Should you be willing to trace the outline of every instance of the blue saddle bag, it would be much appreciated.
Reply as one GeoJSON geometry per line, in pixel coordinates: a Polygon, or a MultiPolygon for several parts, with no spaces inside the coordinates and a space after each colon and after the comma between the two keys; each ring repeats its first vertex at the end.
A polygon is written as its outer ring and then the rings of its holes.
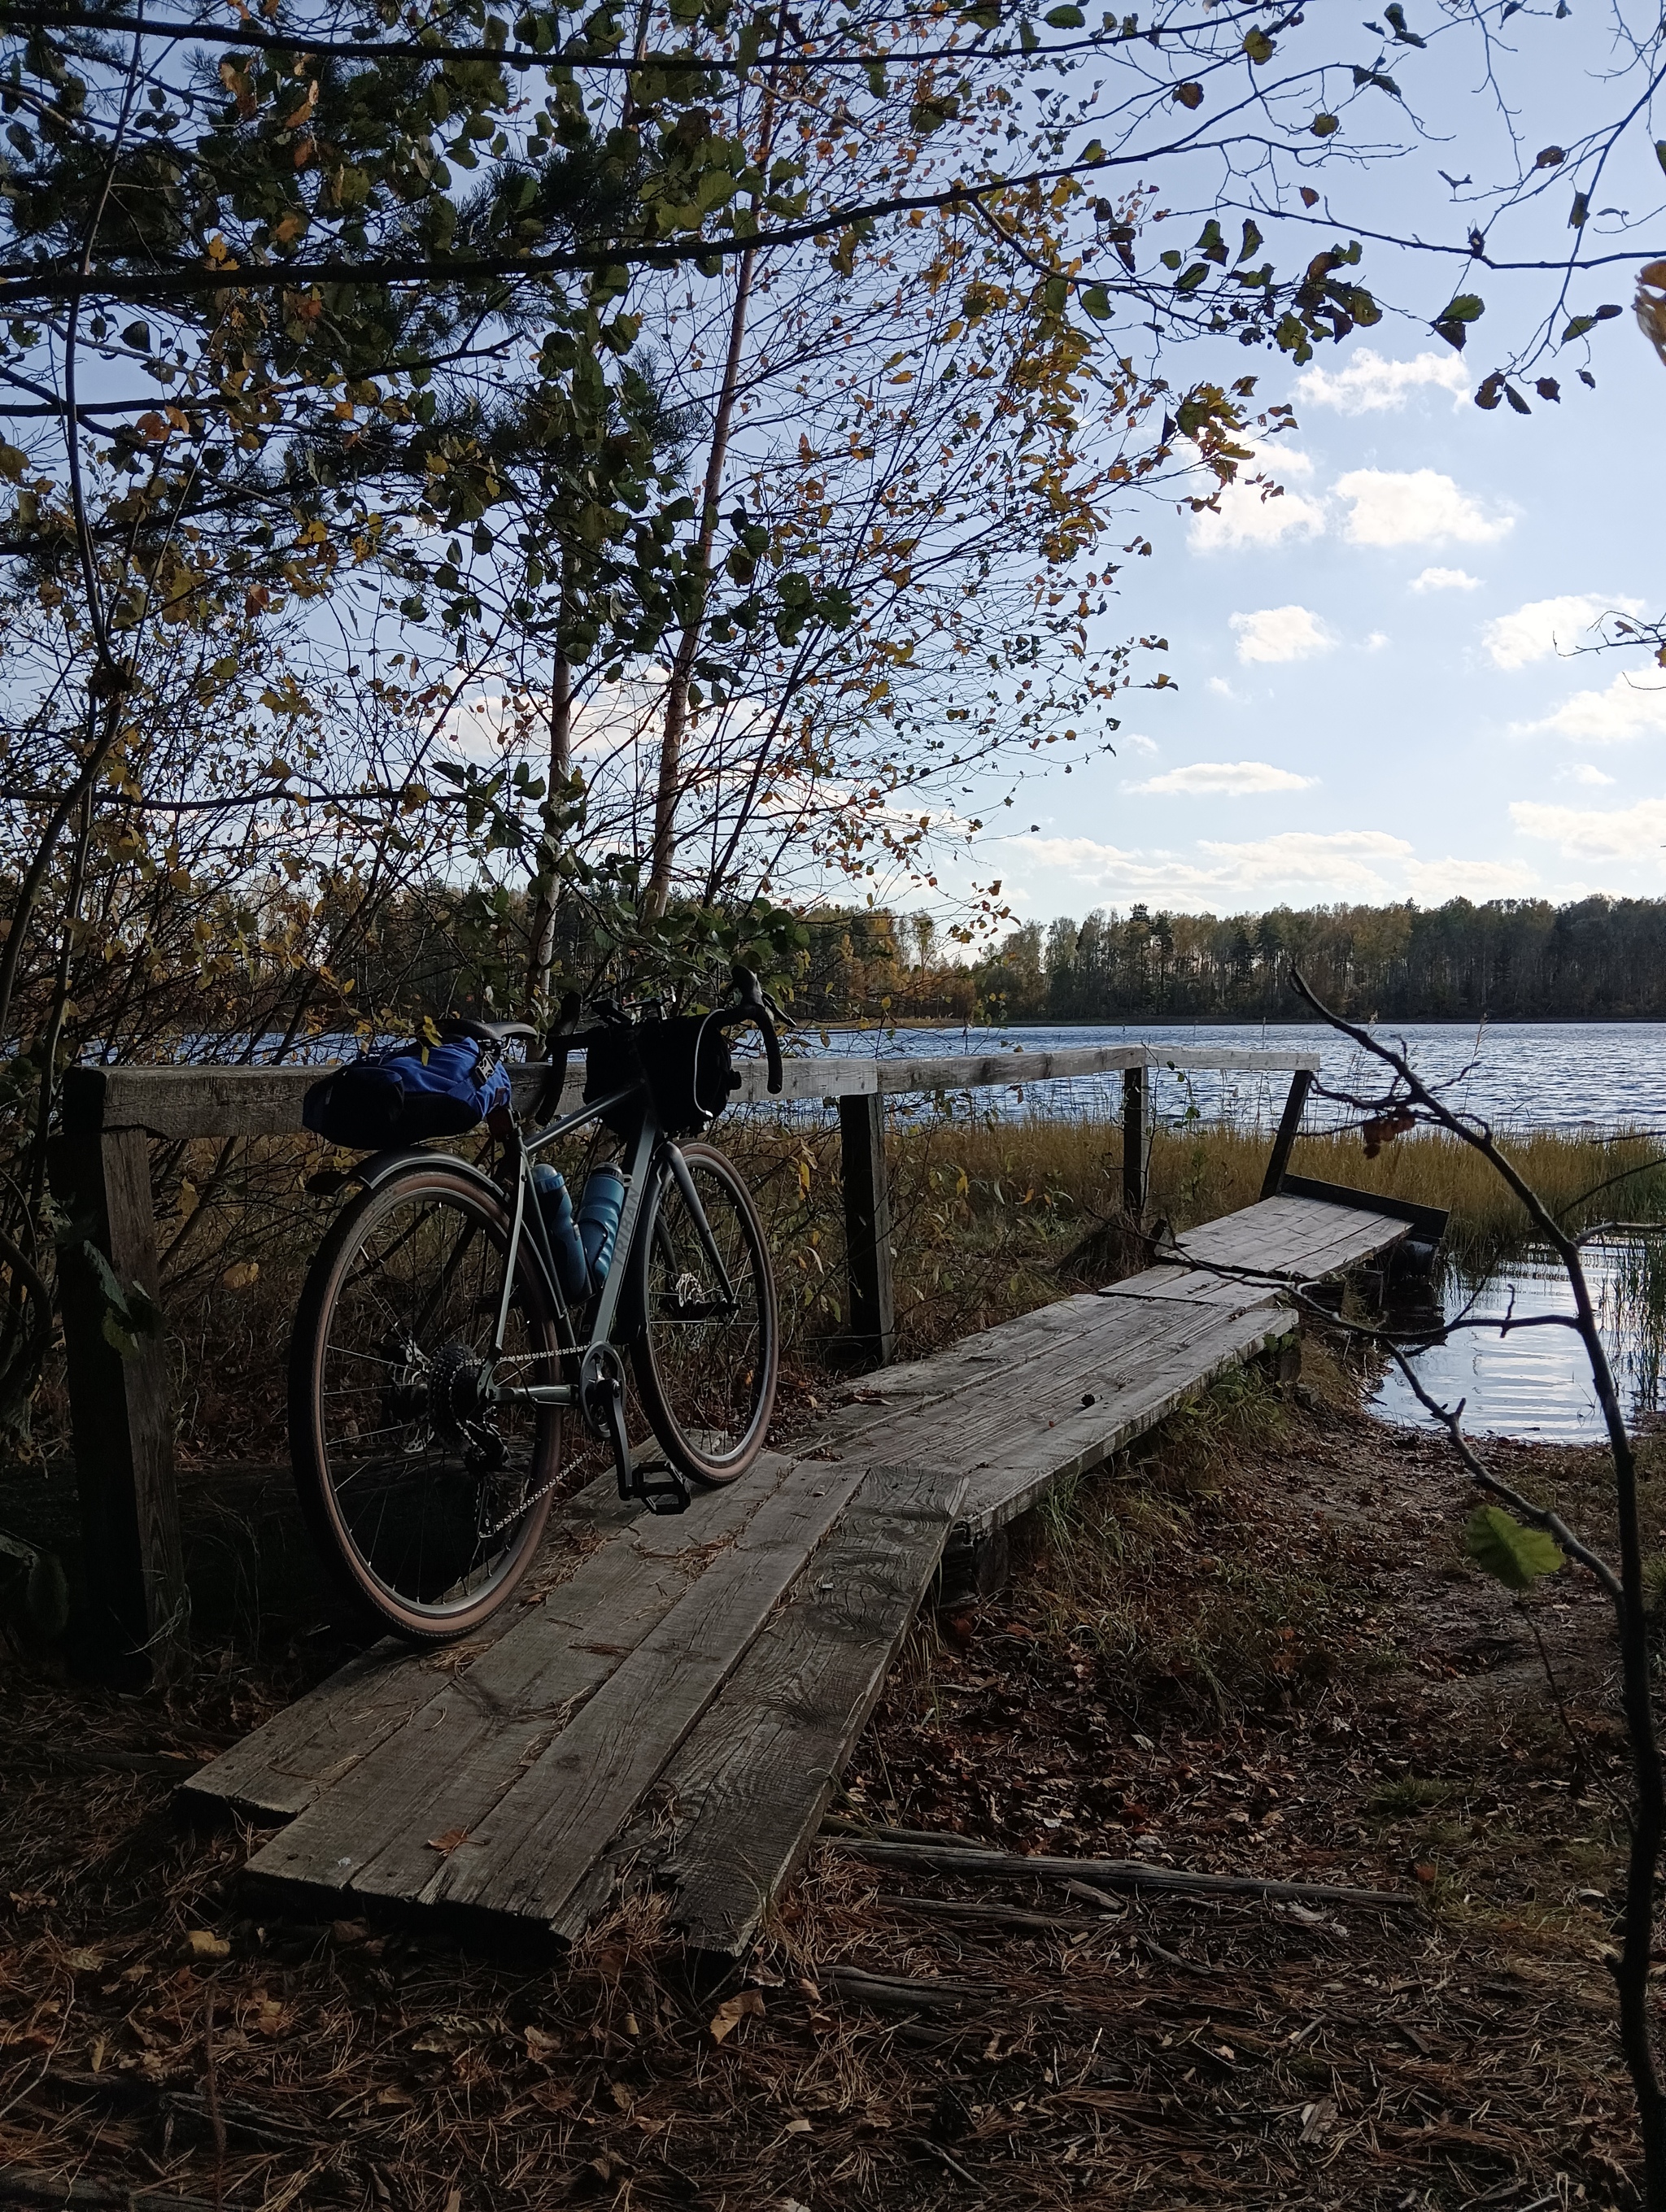
{"type": "Polygon", "coordinates": [[[302,1117],[304,1127],[337,1146],[373,1152],[469,1132],[510,1097],[508,1073],[497,1054],[480,1040],[462,1037],[427,1047],[416,1042],[389,1053],[368,1056],[334,1071],[311,1086],[303,1097],[302,1117]]]}

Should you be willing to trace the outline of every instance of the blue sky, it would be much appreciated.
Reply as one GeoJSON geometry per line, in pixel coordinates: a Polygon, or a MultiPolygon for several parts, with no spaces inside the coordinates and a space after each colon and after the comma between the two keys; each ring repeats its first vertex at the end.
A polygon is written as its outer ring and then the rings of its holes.
{"type": "Polygon", "coordinates": [[[1476,410],[1468,395],[1475,368],[1432,338],[1383,342],[1381,330],[1262,386],[1262,396],[1294,404],[1299,430],[1274,447],[1282,499],[1235,487],[1219,518],[1168,515],[1150,529],[1154,556],[1127,564],[1107,627],[1160,629],[1177,690],[1130,695],[1117,757],[1036,787],[1023,806],[1039,830],[1004,842],[1007,889],[1028,916],[1131,902],[1221,911],[1276,903],[1538,896],[1666,891],[1666,675],[1640,654],[1578,654],[1604,609],[1666,610],[1657,434],[1666,374],[1628,315],[1601,356],[1599,387],[1521,417],[1476,410]]]}
{"type": "MultiPolygon", "coordinates": [[[[1347,901],[1666,892],[1666,675],[1643,653],[1577,654],[1605,608],[1666,613],[1660,433],[1666,373],[1633,318],[1626,267],[1578,280],[1569,307],[1625,303],[1590,345],[1596,392],[1577,382],[1581,346],[1537,364],[1561,380],[1560,404],[1534,400],[1530,418],[1474,407],[1472,389],[1555,303],[1554,278],[1482,275],[1488,312],[1461,356],[1428,326],[1453,288],[1453,266],[1369,245],[1360,273],[1396,310],[1299,369],[1278,355],[1171,357],[1170,379],[1256,373],[1259,403],[1291,402],[1299,427],[1269,449],[1284,497],[1230,490],[1219,520],[1164,511],[1139,520],[1155,552],[1125,562],[1103,628],[1107,639],[1152,631],[1168,637],[1174,692],[1129,694],[1117,756],[1035,786],[1017,802],[1025,830],[983,850],[1026,919],[1133,903],[1216,911],[1347,901]]],[[[1487,179],[1514,167],[1499,118],[1455,60],[1428,58],[1425,138],[1382,170],[1329,178],[1319,212],[1344,240],[1361,225],[1461,242],[1476,201],[1441,181],[1442,167],[1487,179]]],[[[1611,27],[1576,18],[1523,24],[1511,118],[1529,171],[1535,148],[1623,103],[1602,82],[1611,27]]],[[[1651,128],[1610,163],[1591,233],[1666,252],[1651,128]]],[[[1498,238],[1515,252],[1565,252],[1567,186],[1560,177],[1498,238]]]]}

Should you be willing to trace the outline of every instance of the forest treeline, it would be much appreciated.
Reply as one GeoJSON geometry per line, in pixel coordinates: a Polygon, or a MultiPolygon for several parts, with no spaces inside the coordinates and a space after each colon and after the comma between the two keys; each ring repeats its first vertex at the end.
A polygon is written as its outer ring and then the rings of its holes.
{"type": "MultiPolygon", "coordinates": [[[[1331,1007],[1353,1018],[1382,1021],[1666,1018],[1666,900],[1596,897],[1558,906],[1544,901],[1449,902],[1438,908],[1335,906],[1225,916],[1109,909],[1012,928],[984,957],[970,959],[926,913],[824,906],[800,912],[790,991],[794,1014],[804,1022],[933,1020],[947,1023],[1085,1023],[1159,1018],[1240,1021],[1302,1018],[1286,977],[1294,963],[1331,1007]]],[[[361,1007],[496,1010],[515,1006],[524,919],[515,901],[484,902],[455,890],[398,901],[353,959],[348,1001],[361,1007]]],[[[581,989],[594,982],[581,933],[556,941],[557,969],[581,989]]]]}
{"type": "Polygon", "coordinates": [[[931,922],[922,915],[830,916],[812,929],[806,995],[811,1012],[835,1017],[842,1009],[958,1020],[1091,1022],[1160,1017],[1236,1021],[1300,1018],[1286,978],[1293,962],[1330,1006],[1358,1018],[1390,1020],[1666,1018],[1666,900],[1596,896],[1559,906],[1544,900],[1450,901],[1439,907],[1340,905],[1227,916],[1152,912],[1142,905],[1025,925],[1007,933],[994,956],[968,968],[942,959],[931,922]]]}

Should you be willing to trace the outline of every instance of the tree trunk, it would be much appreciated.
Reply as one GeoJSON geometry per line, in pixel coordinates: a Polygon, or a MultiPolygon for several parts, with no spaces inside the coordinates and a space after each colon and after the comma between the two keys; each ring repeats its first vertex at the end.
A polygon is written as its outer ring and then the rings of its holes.
{"type": "Polygon", "coordinates": [[[558,652],[552,668],[545,832],[539,847],[538,868],[529,935],[527,993],[529,1012],[534,1020],[548,1002],[554,953],[556,878],[554,866],[556,857],[549,822],[558,789],[564,787],[571,771],[572,670],[567,659],[558,652]]]}
{"type": "Polygon", "coordinates": [[[682,747],[688,721],[689,689],[704,630],[711,579],[711,556],[746,325],[756,256],[750,249],[740,258],[725,366],[707,464],[694,562],[692,593],[673,659],[667,693],[655,792],[649,878],[643,908],[649,919],[663,915],[668,900],[676,844],[675,817],[680,792],[682,747]]]}

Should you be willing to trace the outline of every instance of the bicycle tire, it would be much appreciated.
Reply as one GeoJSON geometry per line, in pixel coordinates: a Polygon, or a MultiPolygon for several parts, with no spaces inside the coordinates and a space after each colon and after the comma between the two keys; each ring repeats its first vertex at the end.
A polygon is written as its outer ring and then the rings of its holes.
{"type": "Polygon", "coordinates": [[[763,1225],[749,1189],[727,1157],[710,1145],[690,1143],[681,1149],[739,1299],[733,1316],[712,1310],[710,1264],[668,1162],[660,1161],[631,1255],[632,1364],[645,1413],[661,1447],[678,1471],[704,1486],[731,1483],[754,1463],[763,1446],[776,1392],[780,1347],[776,1295],[763,1225]]]}
{"type": "Polygon", "coordinates": [[[322,1556],[350,1601],[410,1642],[447,1643],[476,1630],[509,1595],[537,1552],[561,1465],[561,1417],[555,1407],[483,1407],[478,1392],[493,1373],[534,1382],[559,1380],[558,1346],[540,1274],[522,1242],[502,1363],[489,1358],[512,1219],[501,1193],[439,1154],[368,1188],[331,1226],[310,1267],[298,1308],[289,1359],[289,1424],[293,1471],[303,1512],[322,1556]]]}

